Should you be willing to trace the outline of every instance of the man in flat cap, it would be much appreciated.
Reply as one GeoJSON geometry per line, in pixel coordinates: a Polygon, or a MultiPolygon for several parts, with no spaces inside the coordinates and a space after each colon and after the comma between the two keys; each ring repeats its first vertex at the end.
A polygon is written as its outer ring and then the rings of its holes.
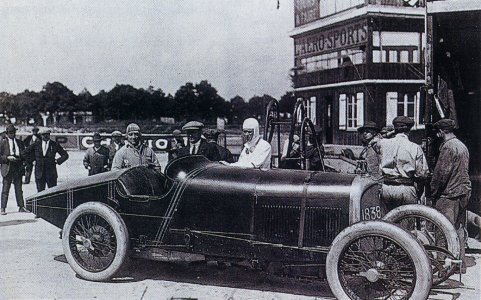
{"type": "Polygon", "coordinates": [[[60,144],[50,139],[50,135],[51,131],[48,129],[43,129],[38,132],[42,139],[27,147],[23,153],[27,160],[32,162],[35,161],[35,177],[37,189],[38,192],[43,191],[47,186],[50,188],[57,185],[58,174],[56,169],[56,165],[60,165],[70,157],[60,144]],[[59,156],[57,159],[57,153],[59,156]]]}
{"type": "Polygon", "coordinates": [[[408,204],[415,204],[421,196],[424,189],[424,180],[428,173],[428,167],[426,159],[421,147],[419,145],[409,141],[408,134],[414,123],[412,119],[406,116],[399,116],[393,119],[394,133],[394,138],[378,140],[373,146],[376,151],[380,153],[380,165],[383,178],[382,191],[382,197],[387,209],[390,210],[398,206],[408,204]]]}
{"type": "Polygon", "coordinates": [[[95,132],[93,135],[93,147],[87,149],[83,161],[84,166],[88,171],[89,176],[101,173],[108,171],[109,167],[109,149],[101,144],[102,138],[99,132],[95,132]]]}
{"type": "Polygon", "coordinates": [[[127,126],[126,131],[127,140],[124,146],[119,149],[115,155],[112,164],[112,170],[116,170],[138,166],[144,166],[151,165],[158,166],[159,164],[157,157],[152,149],[142,142],[142,136],[140,128],[137,124],[132,123],[127,126]]]}
{"type": "Polygon", "coordinates": [[[197,155],[203,155],[208,159],[212,161],[220,161],[220,156],[216,146],[210,143],[204,138],[202,136],[202,131],[204,124],[200,122],[196,121],[190,121],[183,126],[182,130],[186,132],[189,141],[189,145],[178,150],[178,156],[197,155]]]}
{"type": "MultiPolygon", "coordinates": [[[[39,129],[38,127],[34,126],[32,130],[32,134],[27,136],[23,142],[24,142],[25,147],[27,147],[33,144],[37,141],[40,140],[39,129]]],[[[29,184],[30,182],[31,176],[33,169],[33,163],[28,160],[26,160],[25,169],[25,175],[24,184],[29,184]]]]}
{"type": "Polygon", "coordinates": [[[465,229],[466,219],[466,209],[471,193],[471,184],[468,173],[469,165],[469,153],[467,147],[457,138],[453,132],[455,128],[455,121],[448,119],[441,119],[434,124],[434,128],[438,131],[436,135],[444,141],[440,147],[440,152],[433,174],[431,182],[431,195],[435,203],[435,207],[446,216],[455,227],[461,242],[461,255],[464,259],[465,240],[466,241],[465,229]]]}
{"type": "Polygon", "coordinates": [[[374,180],[378,181],[382,179],[382,173],[380,167],[380,154],[373,146],[377,141],[381,139],[380,133],[380,129],[375,122],[371,121],[366,121],[362,127],[358,128],[358,131],[361,137],[361,140],[364,146],[364,147],[360,154],[360,159],[365,161],[366,165],[366,171],[374,180]]]}
{"type": "Polygon", "coordinates": [[[22,152],[25,148],[23,142],[15,137],[16,129],[11,123],[6,128],[6,137],[0,142],[0,164],[1,174],[3,178],[3,183],[1,195],[1,209],[0,213],[5,216],[8,197],[11,185],[13,182],[17,204],[19,208],[19,212],[27,212],[24,208],[24,203],[22,187],[22,177],[25,171],[24,166],[24,161],[22,152]]]}
{"type": "Polygon", "coordinates": [[[109,167],[110,169],[115,155],[118,150],[123,146],[124,146],[124,143],[122,139],[122,134],[120,131],[116,130],[111,133],[111,139],[110,143],[107,148],[108,148],[109,152],[109,167]]]}

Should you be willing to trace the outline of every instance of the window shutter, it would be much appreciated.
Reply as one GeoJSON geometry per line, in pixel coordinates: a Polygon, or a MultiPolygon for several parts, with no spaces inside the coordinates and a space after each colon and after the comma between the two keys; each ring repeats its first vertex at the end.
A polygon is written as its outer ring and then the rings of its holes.
{"type": "Polygon", "coordinates": [[[310,97],[310,103],[309,107],[310,111],[309,113],[309,117],[314,125],[318,124],[317,123],[316,116],[316,111],[317,109],[316,104],[317,104],[316,100],[317,100],[315,96],[311,96],[313,97],[310,97]]]}
{"type": "Polygon", "coordinates": [[[356,94],[357,108],[357,127],[360,127],[364,125],[364,93],[358,93],[356,94]]]}
{"type": "Polygon", "coordinates": [[[346,94],[340,94],[339,97],[339,129],[341,130],[345,130],[346,128],[346,94]]]}
{"type": "Polygon", "coordinates": [[[397,111],[398,93],[396,92],[387,92],[386,95],[386,126],[392,125],[392,122],[397,115],[397,111]]]}
{"type": "Polygon", "coordinates": [[[416,130],[421,123],[422,117],[420,114],[421,112],[420,105],[420,92],[418,92],[415,94],[414,103],[415,107],[414,112],[414,117],[415,125],[414,127],[416,130]]]}

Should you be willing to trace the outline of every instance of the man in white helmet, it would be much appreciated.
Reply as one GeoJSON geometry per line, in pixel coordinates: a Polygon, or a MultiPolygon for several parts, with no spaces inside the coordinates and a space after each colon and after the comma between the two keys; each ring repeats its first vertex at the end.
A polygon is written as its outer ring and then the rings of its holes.
{"type": "Polygon", "coordinates": [[[243,131],[244,147],[240,154],[238,161],[229,165],[246,168],[255,168],[266,169],[270,168],[271,160],[271,145],[266,141],[261,138],[259,131],[259,124],[257,120],[253,118],[249,118],[244,121],[242,129],[243,131]]]}

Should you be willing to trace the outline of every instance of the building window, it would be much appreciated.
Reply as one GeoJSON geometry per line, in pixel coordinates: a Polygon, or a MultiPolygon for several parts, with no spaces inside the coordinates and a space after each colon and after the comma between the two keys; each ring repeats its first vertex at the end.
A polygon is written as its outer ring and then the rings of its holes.
{"type": "MultiPolygon", "coordinates": [[[[303,111],[305,110],[299,109],[297,111],[297,115],[291,117],[295,118],[297,123],[301,123],[303,120],[303,111]]],[[[300,101],[302,101],[304,105],[307,102],[303,99],[305,98],[297,98],[297,102],[300,101]]]]}
{"type": "Polygon", "coordinates": [[[298,72],[298,74],[308,73],[317,71],[330,69],[339,68],[342,62],[342,57],[349,57],[352,63],[356,65],[362,64],[366,64],[366,56],[365,51],[358,48],[355,48],[332,52],[306,58],[302,58],[298,67],[302,67],[298,72]]]}
{"type": "Polygon", "coordinates": [[[339,130],[355,130],[364,124],[364,93],[360,93],[353,94],[339,94],[339,130]]]}
{"type": "Polygon", "coordinates": [[[424,128],[424,117],[421,112],[424,104],[421,101],[420,93],[409,93],[387,92],[386,95],[386,125],[391,125],[394,118],[398,116],[407,116],[413,119],[415,123],[413,129],[420,129],[424,128]]]}
{"type": "Polygon", "coordinates": [[[423,49],[422,40],[423,34],[416,32],[387,32],[373,31],[372,39],[373,51],[373,63],[420,63],[420,54],[419,49],[423,49]]]}

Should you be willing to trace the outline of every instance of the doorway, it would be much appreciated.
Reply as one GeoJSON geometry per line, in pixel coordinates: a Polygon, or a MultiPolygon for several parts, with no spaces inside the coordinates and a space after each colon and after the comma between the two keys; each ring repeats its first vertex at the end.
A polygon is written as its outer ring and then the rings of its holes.
{"type": "Polygon", "coordinates": [[[333,107],[333,97],[331,96],[327,96],[326,95],[325,100],[324,121],[325,141],[326,144],[332,144],[333,142],[333,123],[332,119],[333,107]]]}

